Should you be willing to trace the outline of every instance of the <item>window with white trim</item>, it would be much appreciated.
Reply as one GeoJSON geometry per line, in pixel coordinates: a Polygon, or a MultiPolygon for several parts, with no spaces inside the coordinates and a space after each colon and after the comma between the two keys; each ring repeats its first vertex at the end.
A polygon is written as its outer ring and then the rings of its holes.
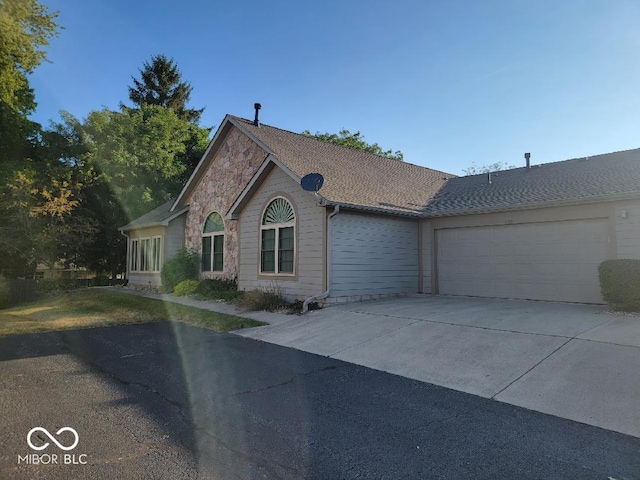
{"type": "Polygon", "coordinates": [[[151,237],[151,271],[155,272],[159,272],[161,268],[162,255],[161,244],[161,236],[151,237]]]}
{"type": "Polygon", "coordinates": [[[150,264],[151,244],[151,238],[142,238],[140,242],[140,271],[143,272],[149,271],[150,264]]]}
{"type": "Polygon", "coordinates": [[[131,239],[130,272],[160,272],[162,264],[162,236],[156,236],[152,237],[131,239]]]}
{"type": "Polygon", "coordinates": [[[278,197],[268,204],[262,217],[261,227],[260,272],[268,274],[294,274],[295,259],[295,212],[289,201],[282,197],[278,197]]]}
{"type": "Polygon", "coordinates": [[[134,272],[138,271],[139,251],[139,239],[131,239],[131,248],[130,267],[130,271],[134,272]]]}
{"type": "Polygon", "coordinates": [[[222,217],[217,212],[213,212],[208,216],[203,228],[202,245],[202,272],[222,272],[224,268],[224,223],[222,217]]]}

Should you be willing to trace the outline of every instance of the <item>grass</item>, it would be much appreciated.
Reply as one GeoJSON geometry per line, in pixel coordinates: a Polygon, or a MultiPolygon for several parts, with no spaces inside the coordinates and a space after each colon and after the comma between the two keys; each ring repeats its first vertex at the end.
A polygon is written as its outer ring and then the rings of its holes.
{"type": "Polygon", "coordinates": [[[261,322],[225,314],[128,294],[92,288],[75,291],[45,298],[39,301],[7,309],[0,310],[0,336],[68,329],[91,328],[118,325],[143,323],[167,320],[177,321],[218,331],[226,331],[263,325],[261,322]]]}

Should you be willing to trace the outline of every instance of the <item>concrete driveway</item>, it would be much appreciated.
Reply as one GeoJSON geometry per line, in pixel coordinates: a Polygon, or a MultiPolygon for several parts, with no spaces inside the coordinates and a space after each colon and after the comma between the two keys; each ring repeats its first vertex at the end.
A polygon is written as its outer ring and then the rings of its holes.
{"type": "Polygon", "coordinates": [[[351,304],[314,311],[303,317],[293,316],[276,324],[235,332],[239,335],[322,355],[485,397],[635,436],[640,438],[640,317],[607,313],[607,307],[543,302],[418,295],[399,299],[351,304]]]}

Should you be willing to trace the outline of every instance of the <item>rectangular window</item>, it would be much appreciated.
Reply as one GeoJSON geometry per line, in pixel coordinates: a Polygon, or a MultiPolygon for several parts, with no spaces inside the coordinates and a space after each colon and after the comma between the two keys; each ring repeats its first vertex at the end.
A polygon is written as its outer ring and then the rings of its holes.
{"type": "Polygon", "coordinates": [[[160,271],[161,267],[161,237],[153,237],[152,240],[152,257],[151,255],[152,261],[151,270],[155,272],[160,271]]]}
{"type": "Polygon", "coordinates": [[[130,265],[130,271],[134,272],[138,271],[139,253],[139,243],[138,239],[131,240],[130,265]]]}
{"type": "Polygon", "coordinates": [[[211,271],[212,267],[211,268],[212,246],[212,236],[204,236],[202,239],[202,271],[211,271]]]}
{"type": "Polygon", "coordinates": [[[294,227],[285,227],[283,228],[279,228],[278,255],[278,271],[285,273],[293,273],[294,269],[294,227]]]}
{"type": "Polygon", "coordinates": [[[275,273],[275,229],[269,229],[267,230],[262,230],[261,255],[261,271],[268,273],[275,273]]]}
{"type": "Polygon", "coordinates": [[[224,245],[224,235],[217,235],[213,237],[213,271],[223,271],[224,245]]]}
{"type": "Polygon", "coordinates": [[[140,255],[140,271],[144,272],[148,272],[150,268],[151,252],[151,238],[146,238],[141,240],[140,255]]]}
{"type": "Polygon", "coordinates": [[[208,272],[212,271],[216,272],[220,272],[224,270],[223,266],[224,258],[224,237],[223,233],[218,235],[207,235],[202,237],[202,272],[208,272]]]}

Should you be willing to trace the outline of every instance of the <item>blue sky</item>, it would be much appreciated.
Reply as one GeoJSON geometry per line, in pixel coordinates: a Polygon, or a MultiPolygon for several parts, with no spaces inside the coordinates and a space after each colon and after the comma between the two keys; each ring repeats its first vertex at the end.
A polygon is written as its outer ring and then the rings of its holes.
{"type": "Polygon", "coordinates": [[[261,119],[264,123],[293,131],[361,131],[367,141],[403,151],[406,161],[459,175],[470,164],[484,165],[499,162],[524,166],[523,152],[531,151],[533,164],[640,147],[640,2],[616,0],[395,1],[361,0],[286,1],[40,0],[52,10],[61,12],[58,21],[64,28],[48,49],[49,63],[42,64],[31,77],[39,107],[32,118],[46,125],[65,109],[80,118],[101,107],[117,108],[121,101],[127,102],[131,78],[152,55],[162,53],[174,59],[193,88],[191,107],[205,107],[202,124],[216,127],[227,113],[252,118],[254,102],[262,103],[261,119]]]}

